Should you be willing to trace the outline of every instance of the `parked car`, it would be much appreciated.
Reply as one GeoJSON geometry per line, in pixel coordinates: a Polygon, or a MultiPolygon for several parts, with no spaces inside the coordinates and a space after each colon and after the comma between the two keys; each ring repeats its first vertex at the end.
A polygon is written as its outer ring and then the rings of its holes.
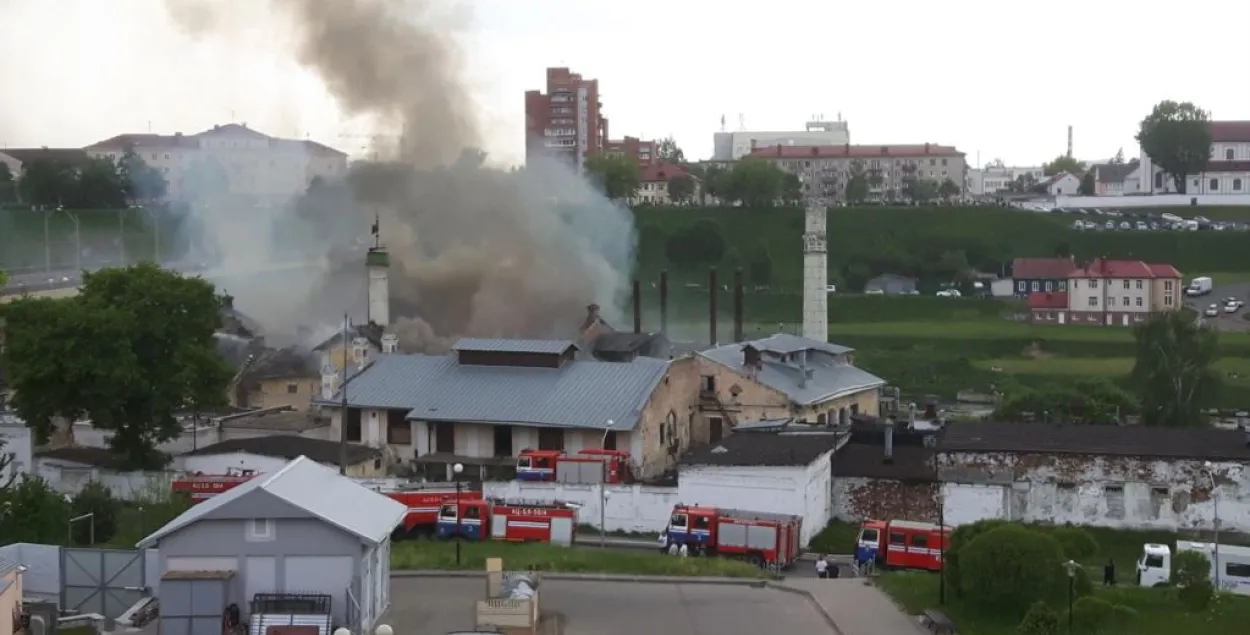
{"type": "Polygon", "coordinates": [[[959,298],[962,294],[956,289],[944,289],[939,291],[934,294],[938,297],[959,298]]]}
{"type": "Polygon", "coordinates": [[[1207,308],[1203,314],[1207,317],[1215,317],[1219,315],[1219,306],[1216,304],[1210,304],[1207,308]]]}

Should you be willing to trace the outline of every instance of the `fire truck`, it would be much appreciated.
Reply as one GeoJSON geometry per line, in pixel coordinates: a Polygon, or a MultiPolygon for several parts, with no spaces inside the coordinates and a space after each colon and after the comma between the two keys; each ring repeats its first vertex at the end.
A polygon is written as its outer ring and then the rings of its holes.
{"type": "Polygon", "coordinates": [[[892,568],[935,570],[941,569],[943,553],[948,544],[950,528],[930,523],[897,520],[885,521],[868,520],[862,524],[856,547],[856,560],[862,562],[873,560],[880,566],[892,568]]]}
{"type": "Polygon", "coordinates": [[[187,474],[172,481],[171,488],[173,492],[188,495],[193,505],[230,489],[256,476],[256,471],[248,469],[228,468],[226,474],[216,475],[207,475],[199,472],[187,474]]]}
{"type": "Polygon", "coordinates": [[[510,501],[499,499],[483,500],[461,500],[458,511],[456,503],[448,503],[441,506],[438,517],[436,534],[439,539],[460,538],[473,541],[496,540],[519,542],[547,542],[559,545],[571,545],[575,539],[577,520],[577,507],[558,502],[550,503],[530,501],[510,501]]]}
{"type": "Polygon", "coordinates": [[[524,449],[518,454],[517,469],[517,480],[530,481],[621,484],[632,481],[629,453],[624,451],[601,449],[584,449],[571,456],[560,451],[524,449]]]}
{"type": "Polygon", "coordinates": [[[694,555],[719,555],[743,559],[762,567],[789,568],[800,556],[801,520],[800,516],[709,507],[678,505],[672,510],[670,521],[660,539],[662,551],[671,552],[682,546],[687,547],[687,552],[694,555]]]}

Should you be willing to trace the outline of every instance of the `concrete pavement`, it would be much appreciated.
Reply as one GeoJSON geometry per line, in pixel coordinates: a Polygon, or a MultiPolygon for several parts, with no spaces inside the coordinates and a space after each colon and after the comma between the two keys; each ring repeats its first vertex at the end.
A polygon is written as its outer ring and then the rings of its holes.
{"type": "Polygon", "coordinates": [[[840,635],[918,635],[926,632],[915,617],[907,615],[880,589],[860,578],[843,578],[827,580],[815,579],[787,579],[783,582],[769,585],[804,594],[819,608],[833,630],[840,635]]]}

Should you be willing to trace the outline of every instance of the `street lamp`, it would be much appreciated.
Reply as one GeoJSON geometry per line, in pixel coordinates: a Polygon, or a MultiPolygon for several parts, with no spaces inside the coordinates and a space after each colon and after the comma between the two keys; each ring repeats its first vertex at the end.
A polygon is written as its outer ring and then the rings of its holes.
{"type": "Polygon", "coordinates": [[[455,533],[453,537],[455,544],[456,565],[459,567],[462,561],[461,548],[461,518],[462,514],[461,505],[461,489],[460,476],[464,469],[463,463],[458,462],[453,465],[452,470],[454,474],[455,482],[455,510],[456,518],[455,533]]]}
{"type": "Polygon", "coordinates": [[[72,546],[74,542],[73,539],[73,527],[76,522],[87,520],[89,521],[89,546],[94,545],[95,540],[94,529],[94,512],[90,512],[70,518],[67,523],[67,537],[68,539],[67,546],[72,546]]]}
{"type": "MultiPolygon", "coordinates": [[[[606,548],[606,502],[609,496],[606,487],[610,462],[607,457],[603,457],[602,466],[600,488],[600,538],[601,548],[606,548]]],[[[606,441],[609,434],[613,432],[614,420],[607,419],[603,435],[601,439],[601,449],[606,450],[606,441]]]]}
{"type": "Polygon", "coordinates": [[[1075,580],[1076,572],[1080,565],[1071,559],[1064,563],[1069,579],[1068,592],[1068,627],[1069,635],[1073,634],[1073,614],[1074,594],[1075,580]]]}
{"type": "Polygon", "coordinates": [[[1213,536],[1214,546],[1212,568],[1214,572],[1214,583],[1216,590],[1220,589],[1220,580],[1219,535],[1220,529],[1219,506],[1219,492],[1218,487],[1214,479],[1213,466],[1212,462],[1206,461],[1203,466],[1203,470],[1200,473],[1206,477],[1210,484],[1213,506],[1213,536]]]}

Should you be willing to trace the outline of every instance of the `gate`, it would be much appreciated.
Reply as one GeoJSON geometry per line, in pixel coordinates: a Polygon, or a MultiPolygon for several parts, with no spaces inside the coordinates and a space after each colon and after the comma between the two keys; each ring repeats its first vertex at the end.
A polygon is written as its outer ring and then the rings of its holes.
{"type": "Polygon", "coordinates": [[[83,613],[96,613],[108,618],[117,618],[146,595],[145,580],[145,561],[144,552],[140,550],[122,550],[61,548],[61,610],[83,613]]]}

